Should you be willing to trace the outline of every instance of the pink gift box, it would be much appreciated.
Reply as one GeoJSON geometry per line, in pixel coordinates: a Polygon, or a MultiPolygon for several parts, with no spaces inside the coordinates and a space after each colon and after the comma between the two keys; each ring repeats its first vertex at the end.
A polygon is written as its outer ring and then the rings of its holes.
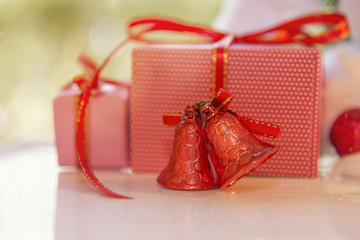
{"type": "MultiPolygon", "coordinates": [[[[282,127],[282,136],[274,140],[261,137],[264,141],[280,146],[280,152],[254,171],[251,175],[272,176],[316,177],[319,148],[320,87],[320,54],[315,48],[306,48],[275,46],[231,45],[228,52],[227,77],[226,82],[227,90],[235,96],[229,108],[243,116],[272,123],[282,127]]],[[[160,172],[166,165],[170,158],[174,129],[166,129],[162,122],[162,117],[165,112],[180,112],[187,106],[204,99],[211,99],[213,67],[212,57],[213,51],[212,45],[203,44],[199,45],[151,45],[135,49],[133,53],[133,85],[131,91],[130,115],[131,125],[131,150],[132,168],[134,172],[160,172]]]]}
{"type": "MultiPolygon", "coordinates": [[[[88,156],[90,164],[93,168],[121,168],[128,167],[130,163],[129,152],[129,126],[128,122],[129,110],[129,90],[113,84],[104,83],[101,87],[101,94],[91,96],[87,114],[87,119],[88,123],[87,128],[88,156]]],[[[56,144],[58,155],[58,162],[60,166],[78,166],[75,147],[75,133],[76,113],[79,91],[77,86],[74,84],[68,88],[60,91],[54,101],[54,115],[56,144]]]]}

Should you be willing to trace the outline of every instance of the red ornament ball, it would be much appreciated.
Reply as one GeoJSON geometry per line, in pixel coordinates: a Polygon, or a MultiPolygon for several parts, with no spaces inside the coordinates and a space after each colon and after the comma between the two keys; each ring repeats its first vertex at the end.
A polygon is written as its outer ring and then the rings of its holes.
{"type": "Polygon", "coordinates": [[[348,111],[347,111],[342,114],[338,117],[334,123],[330,132],[330,138],[331,142],[335,147],[337,151],[340,156],[360,151],[360,109],[353,109],[348,111]]]}

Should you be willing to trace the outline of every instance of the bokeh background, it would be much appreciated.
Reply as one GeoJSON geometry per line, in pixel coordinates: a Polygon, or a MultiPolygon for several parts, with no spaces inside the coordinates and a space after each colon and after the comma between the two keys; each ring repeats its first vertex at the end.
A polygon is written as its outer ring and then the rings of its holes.
{"type": "MultiPolygon", "coordinates": [[[[326,84],[329,90],[324,89],[325,103],[323,119],[327,120],[323,133],[327,133],[334,118],[344,109],[354,105],[358,106],[358,93],[351,86],[357,86],[360,73],[356,64],[360,56],[360,18],[357,11],[360,5],[358,0],[213,0],[107,0],[0,0],[0,142],[39,141],[52,141],[54,137],[52,107],[52,102],[60,88],[71,80],[73,76],[84,72],[77,62],[78,55],[84,50],[99,63],[119,43],[126,38],[126,26],[130,19],[140,16],[155,16],[170,17],[200,24],[210,25],[226,31],[241,33],[260,30],[301,15],[322,11],[332,11],[337,9],[346,13],[349,18],[352,36],[352,41],[331,46],[323,52],[329,56],[324,56],[326,84]],[[333,60],[341,59],[340,63],[333,60]],[[335,92],[342,92],[341,96],[335,92]]],[[[116,79],[129,78],[131,74],[131,49],[138,44],[132,43],[107,66],[102,74],[116,79]]],[[[328,140],[327,134],[323,137],[328,140]]]]}
{"type": "MultiPolygon", "coordinates": [[[[220,10],[222,4],[222,0],[199,0],[195,1],[187,0],[178,1],[160,0],[106,0],[102,1],[94,0],[0,0],[0,141],[45,141],[54,139],[52,108],[52,101],[61,87],[71,80],[73,76],[83,71],[77,62],[77,57],[82,50],[86,50],[90,56],[100,63],[115,45],[125,38],[125,31],[126,23],[133,17],[144,15],[152,15],[169,16],[203,24],[211,24],[220,10]]],[[[131,45],[107,67],[103,74],[116,78],[125,78],[131,76],[130,59],[131,45]]]]}

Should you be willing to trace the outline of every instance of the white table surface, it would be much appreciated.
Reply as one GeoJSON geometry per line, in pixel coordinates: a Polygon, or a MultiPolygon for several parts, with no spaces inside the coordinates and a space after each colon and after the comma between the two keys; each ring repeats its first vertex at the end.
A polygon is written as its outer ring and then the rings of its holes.
{"type": "Polygon", "coordinates": [[[131,175],[117,171],[96,171],[99,178],[109,187],[124,194],[134,197],[134,200],[122,200],[109,198],[99,194],[80,173],[73,169],[65,169],[57,166],[55,147],[51,143],[9,144],[0,146],[0,240],[33,239],[39,240],[46,239],[184,239],[324,239],[360,239],[360,180],[355,178],[350,181],[340,181],[320,179],[273,178],[246,177],[225,191],[214,190],[190,192],[165,189],[156,184],[156,174],[137,174],[131,175]]]}

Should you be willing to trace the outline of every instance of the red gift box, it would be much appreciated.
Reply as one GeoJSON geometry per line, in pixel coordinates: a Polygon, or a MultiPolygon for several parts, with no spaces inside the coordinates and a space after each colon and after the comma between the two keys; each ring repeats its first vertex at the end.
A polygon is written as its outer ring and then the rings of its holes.
{"type": "MultiPolygon", "coordinates": [[[[243,116],[276,124],[282,126],[282,136],[270,142],[281,147],[280,152],[254,171],[252,175],[273,176],[315,177],[317,173],[317,164],[319,148],[320,80],[320,52],[314,48],[276,47],[234,44],[230,46],[227,52],[227,62],[223,70],[227,72],[223,84],[235,97],[230,108],[243,116]]],[[[174,131],[165,128],[162,122],[162,117],[165,112],[181,112],[186,105],[190,105],[202,99],[211,99],[214,82],[214,68],[215,62],[213,45],[209,44],[193,45],[168,45],[164,44],[143,47],[135,49],[133,53],[133,85],[131,91],[130,115],[131,121],[131,155],[133,172],[159,172],[164,168],[170,157],[174,131]]]]}

